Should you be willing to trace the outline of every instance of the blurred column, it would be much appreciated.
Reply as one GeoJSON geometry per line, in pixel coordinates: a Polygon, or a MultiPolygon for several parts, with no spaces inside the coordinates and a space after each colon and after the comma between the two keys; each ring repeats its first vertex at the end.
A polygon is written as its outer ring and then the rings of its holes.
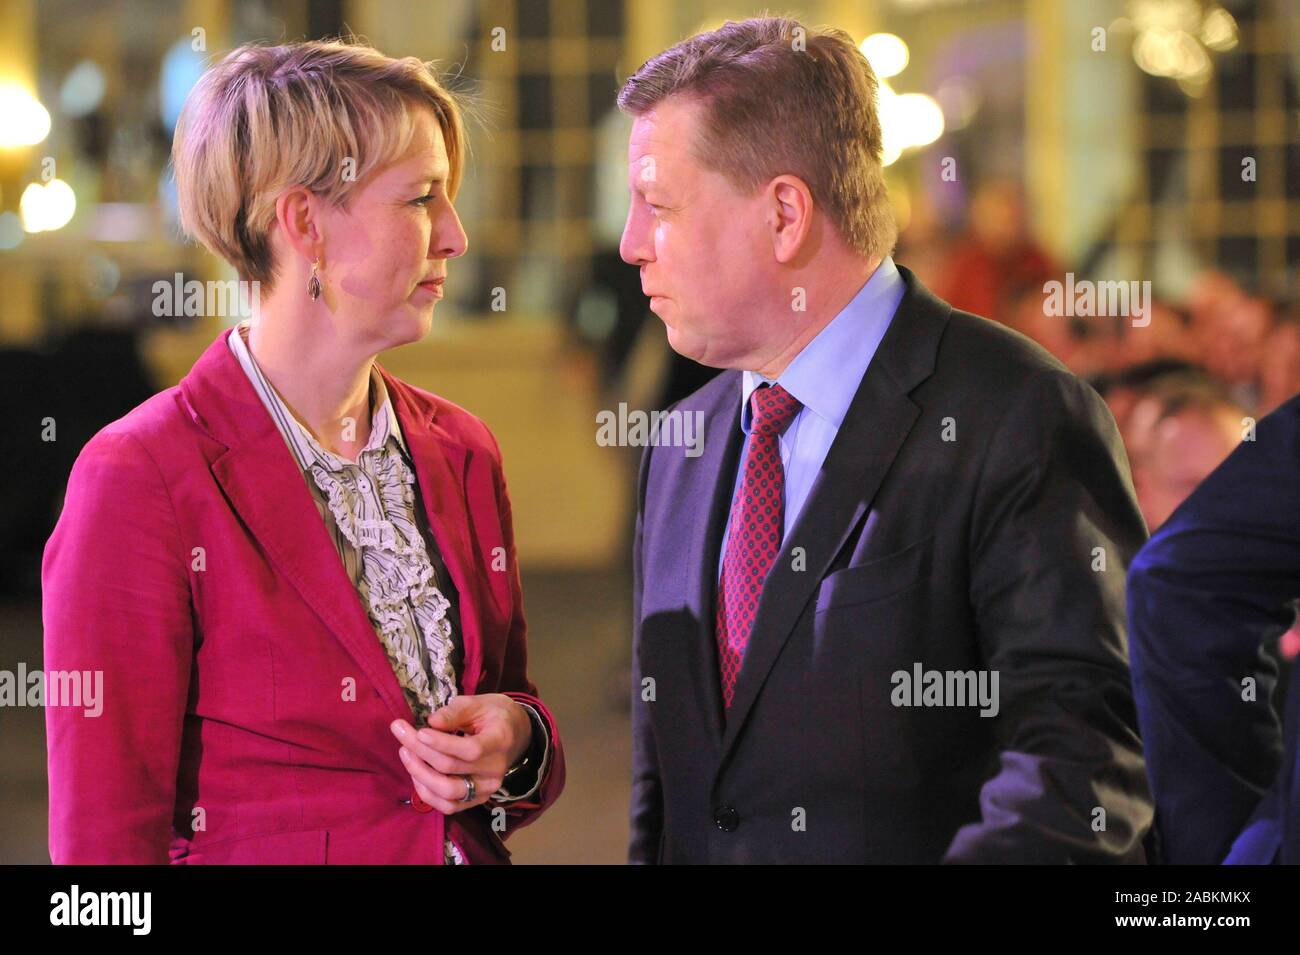
{"type": "Polygon", "coordinates": [[[658,0],[626,0],[625,54],[619,79],[626,78],[648,59],[681,39],[676,33],[674,14],[675,5],[658,0]]]}
{"type": "Polygon", "coordinates": [[[1104,50],[1094,50],[1094,29],[1105,29],[1124,12],[1122,0],[1097,0],[1087,5],[1061,0],[1034,0],[1025,4],[1029,51],[1026,61],[1026,185],[1034,231],[1054,255],[1069,264],[1108,222],[1133,181],[1136,82],[1126,39],[1107,32],[1104,50]]]}

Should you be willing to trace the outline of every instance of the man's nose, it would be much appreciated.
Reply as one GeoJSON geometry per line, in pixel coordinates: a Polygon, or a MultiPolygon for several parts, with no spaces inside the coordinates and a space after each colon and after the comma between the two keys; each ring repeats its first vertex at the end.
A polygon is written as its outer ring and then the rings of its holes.
{"type": "Polygon", "coordinates": [[[653,244],[650,240],[651,234],[644,217],[638,215],[637,210],[633,207],[629,211],[619,246],[620,257],[628,264],[641,266],[653,260],[653,244]]]}

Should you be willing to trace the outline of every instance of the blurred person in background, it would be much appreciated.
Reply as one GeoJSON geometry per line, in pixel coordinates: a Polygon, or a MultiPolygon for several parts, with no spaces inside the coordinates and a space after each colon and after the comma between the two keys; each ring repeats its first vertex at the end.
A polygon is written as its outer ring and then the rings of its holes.
{"type": "Polygon", "coordinates": [[[1264,344],[1259,369],[1260,393],[1259,414],[1268,414],[1300,391],[1300,303],[1279,316],[1264,344]]]}
{"type": "Polygon", "coordinates": [[[957,308],[1008,323],[1012,296],[1025,288],[1041,287],[1058,271],[1051,258],[1029,231],[1023,197],[1019,186],[1007,180],[996,179],[980,184],[972,195],[965,229],[951,246],[939,271],[940,281],[935,290],[937,295],[957,308]]]}
{"type": "Polygon", "coordinates": [[[1103,363],[1106,370],[1128,368],[1163,359],[1191,361],[1196,357],[1191,341],[1185,316],[1170,303],[1157,299],[1151,301],[1149,325],[1135,326],[1126,317],[1116,320],[1115,334],[1109,338],[1111,349],[1103,363]]]}
{"type": "Polygon", "coordinates": [[[1098,350],[1098,335],[1089,335],[1085,321],[1067,316],[1047,314],[1043,283],[1037,282],[1008,291],[1001,322],[1032,339],[1078,375],[1085,376],[1096,371],[1102,358],[1098,350]]]}
{"type": "Polygon", "coordinates": [[[181,215],[186,230],[229,263],[260,300],[260,313],[217,336],[184,379],[98,432],[79,454],[43,565],[46,668],[102,672],[103,713],[48,706],[49,846],[55,863],[500,863],[510,857],[492,817],[504,812],[508,833],[534,820],[561,793],[565,764],[554,721],[527,675],[526,629],[509,502],[497,442],[482,422],[458,406],[389,375],[374,359],[380,351],[425,337],[451,261],[468,243],[453,205],[467,148],[458,105],[425,62],[390,58],[362,45],[334,41],[240,47],[203,75],[186,102],[172,147],[181,215]]]}
{"type": "Polygon", "coordinates": [[[1252,411],[1259,406],[1261,395],[1259,379],[1264,348],[1272,327],[1272,308],[1266,300],[1251,296],[1242,296],[1213,311],[1209,322],[1202,326],[1200,359],[1209,372],[1225,386],[1234,399],[1252,411]]]}
{"type": "Polygon", "coordinates": [[[1209,381],[1202,368],[1191,363],[1175,359],[1154,359],[1114,372],[1105,372],[1094,377],[1091,382],[1105,400],[1118,425],[1127,447],[1129,439],[1126,429],[1128,416],[1133,407],[1155,382],[1167,375],[1182,373],[1197,376],[1200,380],[1209,381]]]}
{"type": "Polygon", "coordinates": [[[1122,430],[1130,459],[1135,490],[1149,531],[1157,530],[1189,495],[1227,457],[1241,440],[1247,412],[1216,383],[1198,376],[1170,375],[1152,384],[1127,413],[1122,430]]]}

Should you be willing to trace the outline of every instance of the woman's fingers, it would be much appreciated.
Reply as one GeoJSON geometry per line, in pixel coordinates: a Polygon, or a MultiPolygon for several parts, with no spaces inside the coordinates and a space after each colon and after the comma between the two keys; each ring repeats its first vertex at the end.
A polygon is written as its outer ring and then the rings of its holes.
{"type": "Polygon", "coordinates": [[[442,812],[452,814],[484,803],[501,785],[501,775],[470,774],[475,784],[475,798],[469,801],[463,801],[468,789],[464,775],[441,773],[404,747],[399,750],[399,757],[411,775],[416,791],[425,802],[442,812]]]}
{"type": "Polygon", "coordinates": [[[491,776],[503,776],[508,767],[506,747],[500,744],[501,733],[489,733],[464,737],[426,727],[416,732],[410,724],[399,720],[392,727],[394,734],[406,749],[423,761],[445,775],[468,774],[491,776]]]}

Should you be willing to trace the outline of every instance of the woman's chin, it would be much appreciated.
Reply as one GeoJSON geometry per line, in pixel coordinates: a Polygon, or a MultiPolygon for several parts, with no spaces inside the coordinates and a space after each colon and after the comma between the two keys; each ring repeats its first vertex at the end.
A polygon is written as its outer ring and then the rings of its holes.
{"type": "Polygon", "coordinates": [[[434,310],[431,305],[412,305],[402,312],[400,320],[392,322],[386,333],[391,341],[390,348],[422,340],[431,330],[434,310]]]}

